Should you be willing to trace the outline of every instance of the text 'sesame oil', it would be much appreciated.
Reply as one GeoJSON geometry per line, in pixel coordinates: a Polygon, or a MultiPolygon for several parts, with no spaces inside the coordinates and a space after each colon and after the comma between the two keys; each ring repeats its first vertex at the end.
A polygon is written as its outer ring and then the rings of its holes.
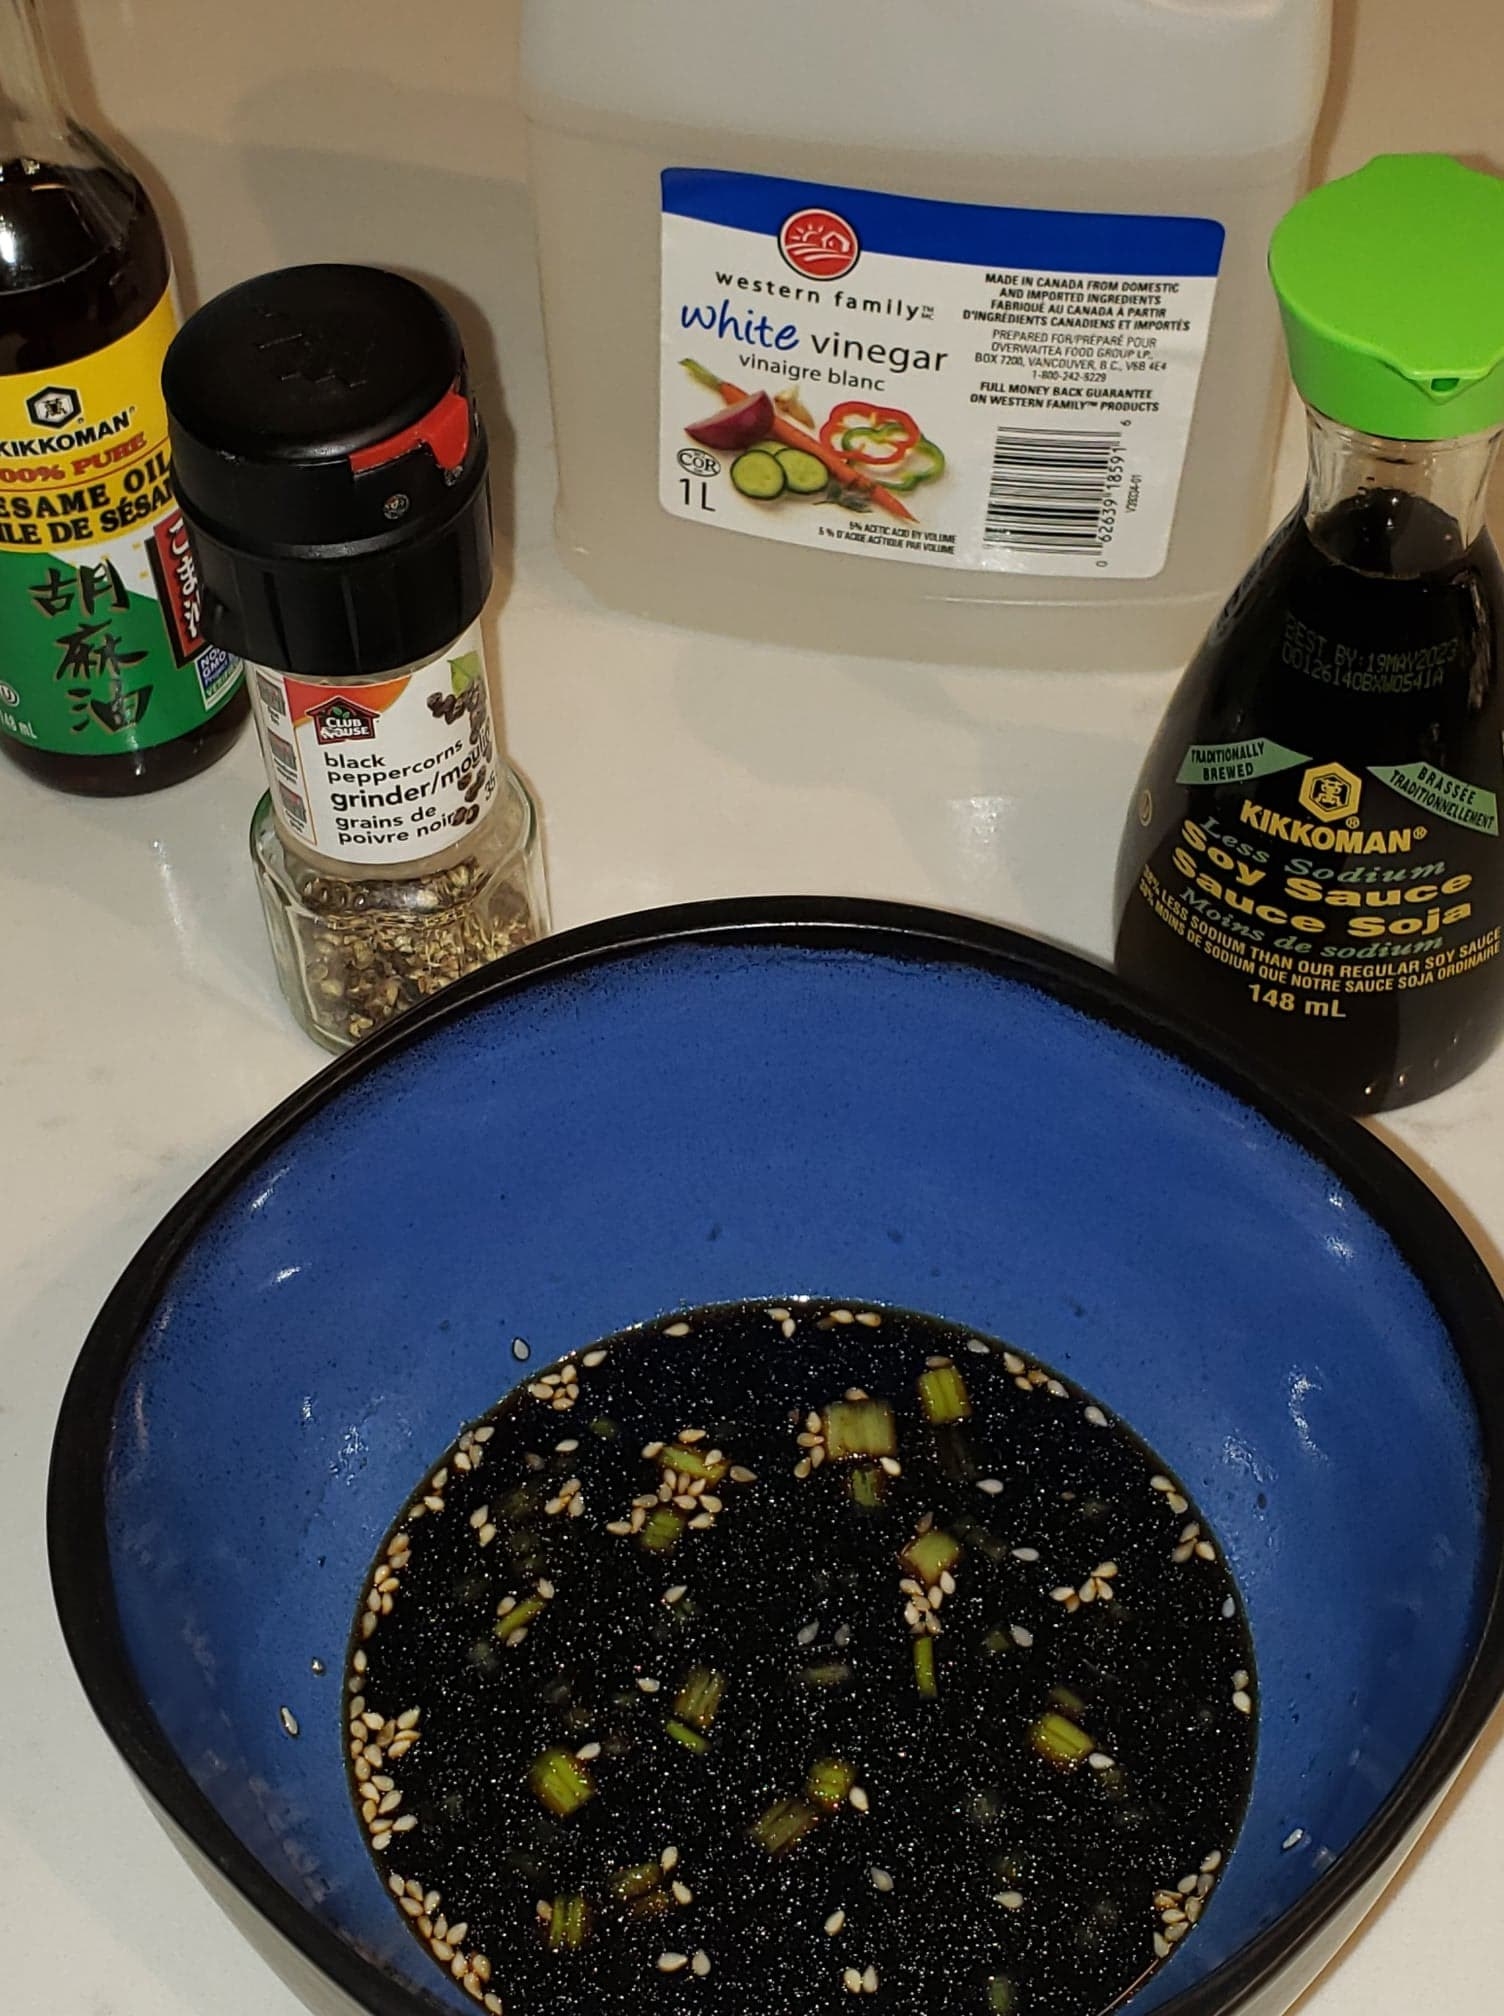
{"type": "Polygon", "coordinates": [[[1304,200],[1277,232],[1270,263],[1285,313],[1295,377],[1310,406],[1310,476],[1305,496],[1239,586],[1184,677],[1146,762],[1118,861],[1116,962],[1126,976],[1263,1065],[1355,1113],[1407,1103],[1450,1086],[1483,1060],[1504,1030],[1504,853],[1498,818],[1504,791],[1504,571],[1482,518],[1504,418],[1504,283],[1477,244],[1504,247],[1504,184],[1438,157],[1388,157],[1304,200]]]}

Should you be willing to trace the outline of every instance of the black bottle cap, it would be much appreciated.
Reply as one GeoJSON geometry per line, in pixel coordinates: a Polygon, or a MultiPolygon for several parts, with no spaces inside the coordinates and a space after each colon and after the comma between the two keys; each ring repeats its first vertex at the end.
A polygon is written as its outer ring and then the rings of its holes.
{"type": "Polygon", "coordinates": [[[191,316],[168,350],[163,377],[177,492],[200,565],[206,637],[230,652],[281,670],[335,678],[386,671],[439,653],[478,617],[491,582],[491,533],[486,436],[470,391],[463,346],[451,317],[421,285],[376,267],[324,264],[282,269],[231,287],[191,316]]]}

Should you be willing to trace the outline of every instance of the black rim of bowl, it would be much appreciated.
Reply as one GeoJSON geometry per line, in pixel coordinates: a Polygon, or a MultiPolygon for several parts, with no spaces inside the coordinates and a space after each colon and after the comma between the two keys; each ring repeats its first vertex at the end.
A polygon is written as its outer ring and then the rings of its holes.
{"type": "Polygon", "coordinates": [[[685,905],[614,918],[538,942],[461,981],[320,1072],[241,1138],[188,1190],[132,1259],[91,1329],[67,1386],[53,1445],[46,1527],[54,1596],[68,1649],[94,1713],[152,1801],[255,1911],[309,1962],[373,2016],[429,2016],[435,2005],[367,1960],[271,1876],[200,1791],[159,1726],[135,1679],[116,1612],[106,1538],[105,1482],[116,1395],[162,1288],[189,1242],[264,1156],[355,1080],[441,1025],[512,993],[576,970],[674,944],[778,943],[977,966],[1019,982],[1172,1055],[1266,1118],[1325,1164],[1385,1229],[1441,1314],[1475,1398],[1489,1478],[1488,1591],[1475,1654],[1436,1727],[1372,1821],[1294,1905],[1211,1974],[1163,2004],[1159,2016],[1231,2016],[1369,1887],[1430,1814],[1483,1730],[1504,1687],[1504,1582],[1498,1478],[1504,1476],[1504,1303],[1476,1251],[1434,1193],[1373,1135],[1345,1117],[1247,1077],[1234,1056],[1184,1031],[1109,973],[1039,940],[951,913],[857,899],[747,898],[685,905]]]}

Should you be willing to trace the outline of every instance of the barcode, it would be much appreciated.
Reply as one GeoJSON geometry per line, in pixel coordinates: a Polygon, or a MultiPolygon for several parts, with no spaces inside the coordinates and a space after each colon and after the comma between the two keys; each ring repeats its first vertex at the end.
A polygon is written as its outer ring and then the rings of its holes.
{"type": "Polygon", "coordinates": [[[1118,473],[1122,442],[1119,434],[1072,430],[1004,429],[996,437],[983,543],[1022,550],[1086,554],[1100,553],[1106,541],[1108,502],[1118,473]]]}

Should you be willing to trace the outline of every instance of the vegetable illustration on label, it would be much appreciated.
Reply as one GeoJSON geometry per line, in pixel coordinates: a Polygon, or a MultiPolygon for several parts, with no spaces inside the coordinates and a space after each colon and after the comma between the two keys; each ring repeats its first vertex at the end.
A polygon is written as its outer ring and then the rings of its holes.
{"type": "Polygon", "coordinates": [[[694,380],[723,398],[723,411],[686,427],[686,433],[700,445],[738,454],[729,471],[732,486],[742,497],[767,504],[786,497],[831,502],[856,513],[879,508],[898,519],[918,522],[902,496],[945,473],[944,453],[922,436],[916,421],[907,412],[848,401],[834,407],[817,433],[804,402],[745,393],[691,358],[682,365],[694,380]],[[805,424],[797,424],[790,411],[796,406],[805,424]]]}

